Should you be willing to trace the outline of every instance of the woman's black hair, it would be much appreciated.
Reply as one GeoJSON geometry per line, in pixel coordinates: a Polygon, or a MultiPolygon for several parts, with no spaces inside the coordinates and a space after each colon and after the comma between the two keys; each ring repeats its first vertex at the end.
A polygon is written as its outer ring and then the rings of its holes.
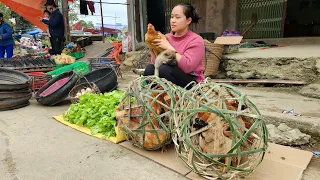
{"type": "Polygon", "coordinates": [[[47,6],[52,6],[56,8],[57,6],[57,4],[55,4],[54,0],[47,0],[44,6],[46,7],[47,6]]]}
{"type": "Polygon", "coordinates": [[[175,6],[182,6],[184,9],[184,13],[187,19],[190,18],[192,19],[192,22],[190,23],[194,23],[197,24],[201,18],[198,13],[196,9],[189,3],[180,3],[175,6]]]}

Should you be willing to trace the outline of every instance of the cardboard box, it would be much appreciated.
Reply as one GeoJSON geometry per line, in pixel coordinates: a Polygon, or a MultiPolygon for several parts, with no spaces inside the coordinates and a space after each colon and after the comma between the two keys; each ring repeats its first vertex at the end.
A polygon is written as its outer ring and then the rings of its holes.
{"type": "Polygon", "coordinates": [[[214,43],[217,44],[221,44],[225,45],[224,55],[225,54],[229,54],[239,52],[240,44],[243,38],[243,36],[223,36],[216,38],[216,39],[214,43]]]}
{"type": "MultiPolygon", "coordinates": [[[[313,155],[311,152],[296,149],[271,143],[269,143],[269,147],[262,162],[255,170],[251,175],[241,180],[301,180],[304,171],[307,167],[313,155]]],[[[173,146],[167,147],[168,151],[163,153],[156,151],[145,151],[133,146],[130,142],[127,141],[120,144],[122,146],[147,158],[184,176],[189,179],[196,180],[205,180],[205,179],[191,171],[177,155],[175,150],[173,146]]]]}

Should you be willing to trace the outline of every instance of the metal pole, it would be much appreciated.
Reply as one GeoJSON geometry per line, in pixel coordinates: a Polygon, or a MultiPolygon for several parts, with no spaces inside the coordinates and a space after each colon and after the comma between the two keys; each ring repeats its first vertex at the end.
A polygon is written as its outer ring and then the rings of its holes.
{"type": "Polygon", "coordinates": [[[132,50],[134,51],[136,50],[135,43],[136,38],[135,35],[135,25],[134,10],[134,0],[131,0],[130,5],[130,12],[131,22],[131,26],[132,42],[132,50]]]}
{"type": "Polygon", "coordinates": [[[102,0],[100,0],[100,7],[101,17],[102,31],[102,39],[103,43],[105,43],[104,34],[104,28],[103,15],[102,2],[102,0]]]}
{"type": "Polygon", "coordinates": [[[68,2],[67,0],[63,0],[62,3],[62,11],[64,20],[65,32],[66,41],[69,42],[71,42],[70,31],[69,19],[68,8],[68,2]]]}
{"type": "Polygon", "coordinates": [[[139,0],[139,4],[140,18],[141,35],[141,41],[144,42],[145,40],[145,33],[144,31],[145,27],[144,29],[145,23],[144,25],[143,15],[144,13],[142,3],[144,3],[144,2],[143,0],[139,0]]]}
{"type": "Polygon", "coordinates": [[[115,37],[118,37],[117,32],[118,34],[116,27],[117,20],[116,11],[115,13],[115,18],[114,16],[115,20],[115,28],[114,33],[115,31],[115,37]]]}
{"type": "Polygon", "coordinates": [[[116,11],[115,13],[115,32],[116,30],[116,26],[117,20],[116,11]]]}

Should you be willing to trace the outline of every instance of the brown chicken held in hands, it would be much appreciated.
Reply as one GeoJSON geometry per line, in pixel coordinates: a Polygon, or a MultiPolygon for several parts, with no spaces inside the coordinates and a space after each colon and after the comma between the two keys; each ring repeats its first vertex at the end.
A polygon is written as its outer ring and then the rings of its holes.
{"type": "Polygon", "coordinates": [[[160,32],[155,30],[155,28],[152,24],[148,24],[148,29],[146,34],[145,35],[145,41],[148,47],[154,54],[156,56],[161,53],[165,49],[160,48],[155,45],[153,41],[157,39],[167,39],[168,41],[168,38],[160,32]]]}

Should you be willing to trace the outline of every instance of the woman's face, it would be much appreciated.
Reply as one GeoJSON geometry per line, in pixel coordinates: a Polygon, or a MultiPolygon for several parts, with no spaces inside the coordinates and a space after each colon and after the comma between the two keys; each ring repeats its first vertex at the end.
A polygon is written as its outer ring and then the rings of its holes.
{"type": "Polygon", "coordinates": [[[55,7],[54,7],[50,5],[46,7],[49,12],[52,13],[55,9],[55,7]]]}
{"type": "Polygon", "coordinates": [[[184,7],[179,5],[175,7],[174,7],[172,11],[170,22],[171,24],[171,30],[174,32],[178,32],[183,31],[188,28],[188,27],[192,20],[189,18],[187,19],[184,13],[184,7]]]}

